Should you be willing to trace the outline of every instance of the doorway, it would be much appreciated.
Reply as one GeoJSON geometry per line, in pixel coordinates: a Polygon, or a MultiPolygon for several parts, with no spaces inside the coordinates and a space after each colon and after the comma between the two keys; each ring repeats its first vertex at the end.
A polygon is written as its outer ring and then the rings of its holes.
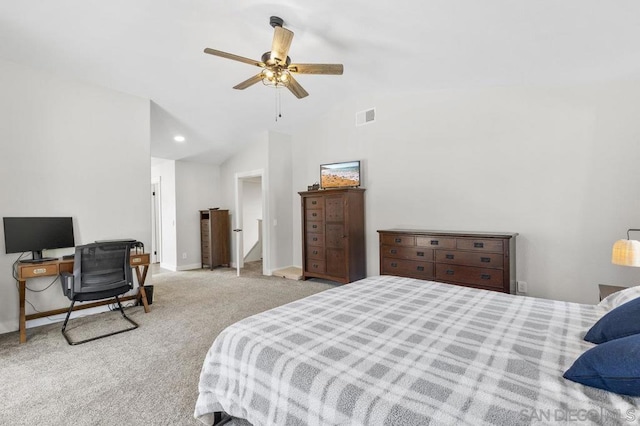
{"type": "Polygon", "coordinates": [[[235,174],[235,210],[234,231],[236,270],[239,277],[245,261],[245,256],[249,254],[249,259],[255,259],[257,252],[261,252],[263,275],[270,275],[269,224],[269,215],[267,199],[267,178],[263,169],[235,174]]]}

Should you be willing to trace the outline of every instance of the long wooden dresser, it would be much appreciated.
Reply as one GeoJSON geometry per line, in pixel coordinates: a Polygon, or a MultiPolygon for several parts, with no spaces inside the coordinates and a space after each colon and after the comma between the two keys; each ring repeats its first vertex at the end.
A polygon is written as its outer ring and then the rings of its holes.
{"type": "Polygon", "coordinates": [[[380,274],[409,277],[515,294],[515,238],[518,233],[459,232],[406,229],[378,230],[380,241],[380,274]]]}

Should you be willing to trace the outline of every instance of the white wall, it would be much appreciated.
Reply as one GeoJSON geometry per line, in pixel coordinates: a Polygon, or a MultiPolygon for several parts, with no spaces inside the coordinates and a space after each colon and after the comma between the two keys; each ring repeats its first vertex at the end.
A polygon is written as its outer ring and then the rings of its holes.
{"type": "MultiPolygon", "coordinates": [[[[389,95],[375,95],[338,104],[327,116],[293,136],[293,191],[305,190],[307,184],[318,180],[318,166],[322,163],[360,159],[363,163],[366,213],[367,274],[374,275],[379,273],[378,229],[398,227],[430,229],[517,232],[517,279],[528,282],[529,295],[588,303],[597,302],[597,284],[634,285],[640,282],[639,270],[610,264],[610,251],[614,241],[625,237],[627,228],[640,227],[640,174],[637,169],[640,162],[640,84],[635,82],[570,88],[501,88],[472,91],[451,91],[389,95]],[[376,106],[377,122],[355,128],[354,112],[376,106]]],[[[292,201],[294,262],[300,266],[300,208],[298,198],[292,201]]]]}
{"type": "Polygon", "coordinates": [[[263,225],[271,226],[274,231],[270,239],[271,261],[273,269],[293,266],[293,234],[290,225],[293,220],[293,213],[291,207],[294,197],[295,188],[292,182],[292,141],[291,136],[276,132],[269,132],[269,157],[270,217],[271,223],[263,225]]]}
{"type": "MultiPolygon", "coordinates": [[[[264,132],[255,136],[253,140],[248,143],[246,148],[226,161],[220,166],[220,170],[222,197],[221,208],[229,209],[231,217],[230,218],[232,230],[237,227],[237,223],[235,215],[235,174],[259,170],[263,170],[266,175],[262,177],[268,181],[268,133],[264,132]]],[[[237,254],[236,233],[233,233],[231,241],[231,263],[235,265],[237,261],[237,254]]]]}
{"type": "MultiPolygon", "coordinates": [[[[149,101],[103,88],[63,78],[16,64],[0,61],[0,81],[3,85],[0,100],[0,128],[3,139],[0,149],[0,216],[73,216],[76,244],[90,243],[98,239],[135,238],[150,246],[150,183],[149,101]]],[[[18,254],[5,254],[3,230],[0,226],[0,276],[4,277],[0,289],[0,333],[18,330],[18,292],[12,277],[12,265],[18,254]]],[[[66,308],[70,303],[62,294],[59,284],[55,284],[42,293],[27,292],[27,300],[39,310],[66,308]]],[[[51,277],[28,281],[28,288],[43,289],[51,282],[51,277]]],[[[55,256],[72,249],[44,253],[55,256]]],[[[27,314],[34,312],[27,303],[27,314]]]]}
{"type": "Polygon", "coordinates": [[[184,161],[176,161],[176,181],[175,185],[176,201],[176,217],[177,269],[181,270],[201,268],[201,251],[199,210],[217,207],[221,207],[220,178],[220,170],[218,166],[184,161]]]}

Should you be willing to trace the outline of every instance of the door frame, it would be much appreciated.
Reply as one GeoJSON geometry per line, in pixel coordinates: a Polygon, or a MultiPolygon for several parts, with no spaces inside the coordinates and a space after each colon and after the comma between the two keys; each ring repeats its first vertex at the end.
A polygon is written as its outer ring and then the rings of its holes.
{"type": "MultiPolygon", "coordinates": [[[[268,176],[264,169],[257,169],[255,170],[235,173],[235,229],[242,229],[243,221],[243,196],[242,183],[244,179],[260,177],[261,181],[262,214],[263,224],[262,234],[263,238],[262,243],[262,254],[263,260],[262,271],[263,275],[271,275],[270,227],[271,222],[270,220],[268,200],[268,176]]],[[[236,246],[236,267],[239,275],[240,268],[244,267],[243,244],[243,238],[238,231],[235,236],[236,246]]]]}
{"type": "Polygon", "coordinates": [[[159,177],[156,179],[152,179],[151,183],[152,199],[151,201],[152,205],[152,228],[151,232],[152,236],[151,247],[151,263],[160,263],[162,260],[162,219],[161,196],[161,178],[159,177]]]}

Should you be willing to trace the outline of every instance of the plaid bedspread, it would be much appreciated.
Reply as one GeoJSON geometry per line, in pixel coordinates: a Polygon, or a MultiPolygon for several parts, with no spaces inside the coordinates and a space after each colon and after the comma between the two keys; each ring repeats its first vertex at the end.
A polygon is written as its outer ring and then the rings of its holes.
{"type": "Polygon", "coordinates": [[[207,424],[213,424],[213,411],[223,411],[257,425],[419,425],[496,424],[500,425],[577,423],[624,424],[638,423],[640,418],[640,399],[621,396],[577,384],[562,378],[562,374],[578,356],[593,345],[582,340],[585,332],[605,311],[595,306],[510,295],[406,278],[380,276],[332,289],[248,318],[229,327],[220,334],[207,354],[201,374],[195,417],[207,424]]]}

